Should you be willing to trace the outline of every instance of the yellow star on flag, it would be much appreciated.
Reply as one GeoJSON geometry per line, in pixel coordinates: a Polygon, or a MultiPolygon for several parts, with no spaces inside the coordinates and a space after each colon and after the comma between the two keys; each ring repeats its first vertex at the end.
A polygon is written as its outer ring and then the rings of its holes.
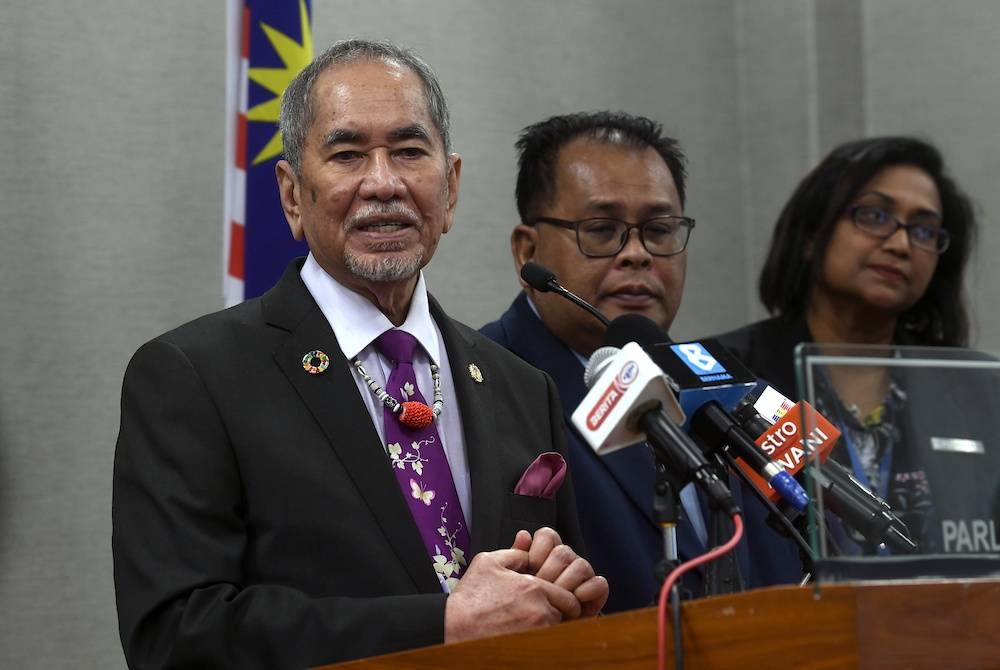
{"type": "MultiPolygon", "coordinates": [[[[313,44],[308,14],[304,0],[299,0],[302,43],[298,43],[287,35],[262,22],[259,25],[284,64],[283,68],[267,68],[259,67],[249,68],[248,78],[273,93],[275,97],[248,110],[247,115],[248,121],[258,121],[275,123],[279,120],[280,100],[282,94],[289,83],[313,58],[313,44]]],[[[283,149],[280,131],[276,131],[274,135],[252,161],[252,165],[257,165],[282,154],[283,149]]]]}

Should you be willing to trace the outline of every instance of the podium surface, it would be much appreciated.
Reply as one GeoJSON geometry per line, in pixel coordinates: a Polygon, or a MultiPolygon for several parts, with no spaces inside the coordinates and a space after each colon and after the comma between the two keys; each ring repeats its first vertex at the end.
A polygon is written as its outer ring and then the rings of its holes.
{"type": "MultiPolygon", "coordinates": [[[[819,588],[782,586],[685,602],[682,607],[683,647],[686,666],[698,670],[767,667],[810,668],[926,668],[931,669],[1000,668],[1000,579],[824,584],[819,588]]],[[[409,668],[422,669],[454,667],[540,669],[567,667],[584,670],[602,668],[643,669],[657,667],[657,615],[655,607],[480,640],[430,647],[327,666],[323,670],[381,670],[409,668]]],[[[673,666],[673,639],[668,635],[668,663],[673,666]]]]}

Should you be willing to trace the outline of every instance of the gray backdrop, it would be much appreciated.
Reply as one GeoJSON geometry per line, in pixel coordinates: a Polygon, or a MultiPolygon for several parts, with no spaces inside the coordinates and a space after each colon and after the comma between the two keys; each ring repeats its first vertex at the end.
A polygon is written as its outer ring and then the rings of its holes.
{"type": "MultiPolygon", "coordinates": [[[[430,287],[455,316],[477,326],[501,313],[517,289],[506,240],[514,218],[512,141],[519,128],[554,113],[603,108],[622,109],[655,117],[681,139],[690,157],[689,214],[699,219],[690,249],[688,288],[673,334],[695,338],[761,318],[754,285],[776,213],[799,178],[836,142],[866,134],[916,132],[939,143],[961,183],[981,205],[982,234],[967,285],[975,313],[975,344],[1000,352],[998,233],[1000,137],[995,129],[1000,87],[1000,5],[990,0],[759,0],[515,0],[314,2],[314,35],[318,48],[345,36],[386,37],[414,47],[438,70],[453,108],[456,146],[465,159],[457,225],[444,241],[429,273],[430,287]]],[[[224,134],[224,3],[187,0],[167,2],[7,0],[0,12],[0,262],[3,321],[0,353],[0,667],[121,667],[110,562],[110,481],[122,372],[138,344],[178,323],[221,307],[224,134]]]]}

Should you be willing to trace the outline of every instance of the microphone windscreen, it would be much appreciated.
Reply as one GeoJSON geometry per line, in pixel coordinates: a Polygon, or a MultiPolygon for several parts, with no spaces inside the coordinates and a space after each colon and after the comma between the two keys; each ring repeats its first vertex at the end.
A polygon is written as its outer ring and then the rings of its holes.
{"type": "Polygon", "coordinates": [[[521,269],[521,278],[533,288],[541,292],[547,292],[551,290],[548,282],[554,282],[556,278],[554,273],[548,269],[532,261],[528,261],[521,269]]]}
{"type": "Polygon", "coordinates": [[[607,329],[603,343],[608,346],[621,347],[630,342],[635,342],[647,350],[654,345],[672,342],[667,332],[650,319],[640,314],[632,313],[627,313],[616,318],[611,322],[607,329]]]}
{"type": "Polygon", "coordinates": [[[584,375],[584,383],[588,389],[592,387],[594,383],[601,375],[614,356],[618,354],[621,349],[609,346],[603,346],[594,351],[589,360],[584,375]]]}

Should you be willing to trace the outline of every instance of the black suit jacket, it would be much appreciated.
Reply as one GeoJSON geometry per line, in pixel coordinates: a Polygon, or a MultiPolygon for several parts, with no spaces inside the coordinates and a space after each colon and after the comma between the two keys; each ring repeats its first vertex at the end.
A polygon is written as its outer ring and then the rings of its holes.
{"type": "MultiPolygon", "coordinates": [[[[301,667],[442,642],[445,599],[409,510],[332,330],[298,275],[300,262],[291,265],[276,287],[260,298],[196,320],[143,345],[127,367],[123,388],[121,428],[115,455],[113,507],[113,549],[120,632],[130,667],[301,667]],[[316,376],[303,370],[303,354],[317,348],[331,356],[329,370],[316,376]]],[[[457,398],[445,398],[445,411],[461,410],[471,481],[471,553],[510,546],[518,528],[555,527],[568,544],[581,545],[570,486],[564,486],[554,501],[512,494],[522,473],[542,451],[565,450],[560,406],[551,380],[472,330],[448,318],[433,300],[430,307],[449,354],[457,398]],[[467,366],[474,363],[482,371],[483,383],[474,382],[467,366]]]]}
{"type": "MultiPolygon", "coordinates": [[[[576,489],[580,520],[590,560],[596,571],[609,579],[610,595],[604,611],[611,612],[649,606],[655,602],[659,590],[654,569],[663,556],[662,532],[653,517],[654,460],[648,449],[640,446],[626,448],[604,456],[597,456],[571,424],[571,414],[586,395],[582,366],[570,349],[552,334],[533,311],[522,292],[499,320],[486,325],[480,331],[552,376],[558,388],[563,409],[569,448],[569,460],[576,489]]],[[[777,535],[765,525],[766,509],[749,495],[743,495],[735,479],[731,478],[735,495],[744,507],[747,539],[739,544],[736,553],[742,577],[748,587],[797,582],[803,572],[796,548],[786,539],[777,535]]],[[[688,560],[706,551],[690,523],[682,518],[677,530],[678,550],[681,560],[688,560]]],[[[702,570],[698,568],[684,575],[684,584],[693,594],[702,594],[704,586],[702,570]]],[[[702,513],[708,525],[709,519],[707,505],[702,504],[702,513]]]]}
{"type": "Polygon", "coordinates": [[[799,395],[795,372],[794,349],[800,343],[810,343],[812,339],[804,319],[793,319],[781,317],[776,317],[750,324],[741,328],[718,336],[718,340],[756,375],[766,381],[787,397],[798,399],[799,395]]]}

